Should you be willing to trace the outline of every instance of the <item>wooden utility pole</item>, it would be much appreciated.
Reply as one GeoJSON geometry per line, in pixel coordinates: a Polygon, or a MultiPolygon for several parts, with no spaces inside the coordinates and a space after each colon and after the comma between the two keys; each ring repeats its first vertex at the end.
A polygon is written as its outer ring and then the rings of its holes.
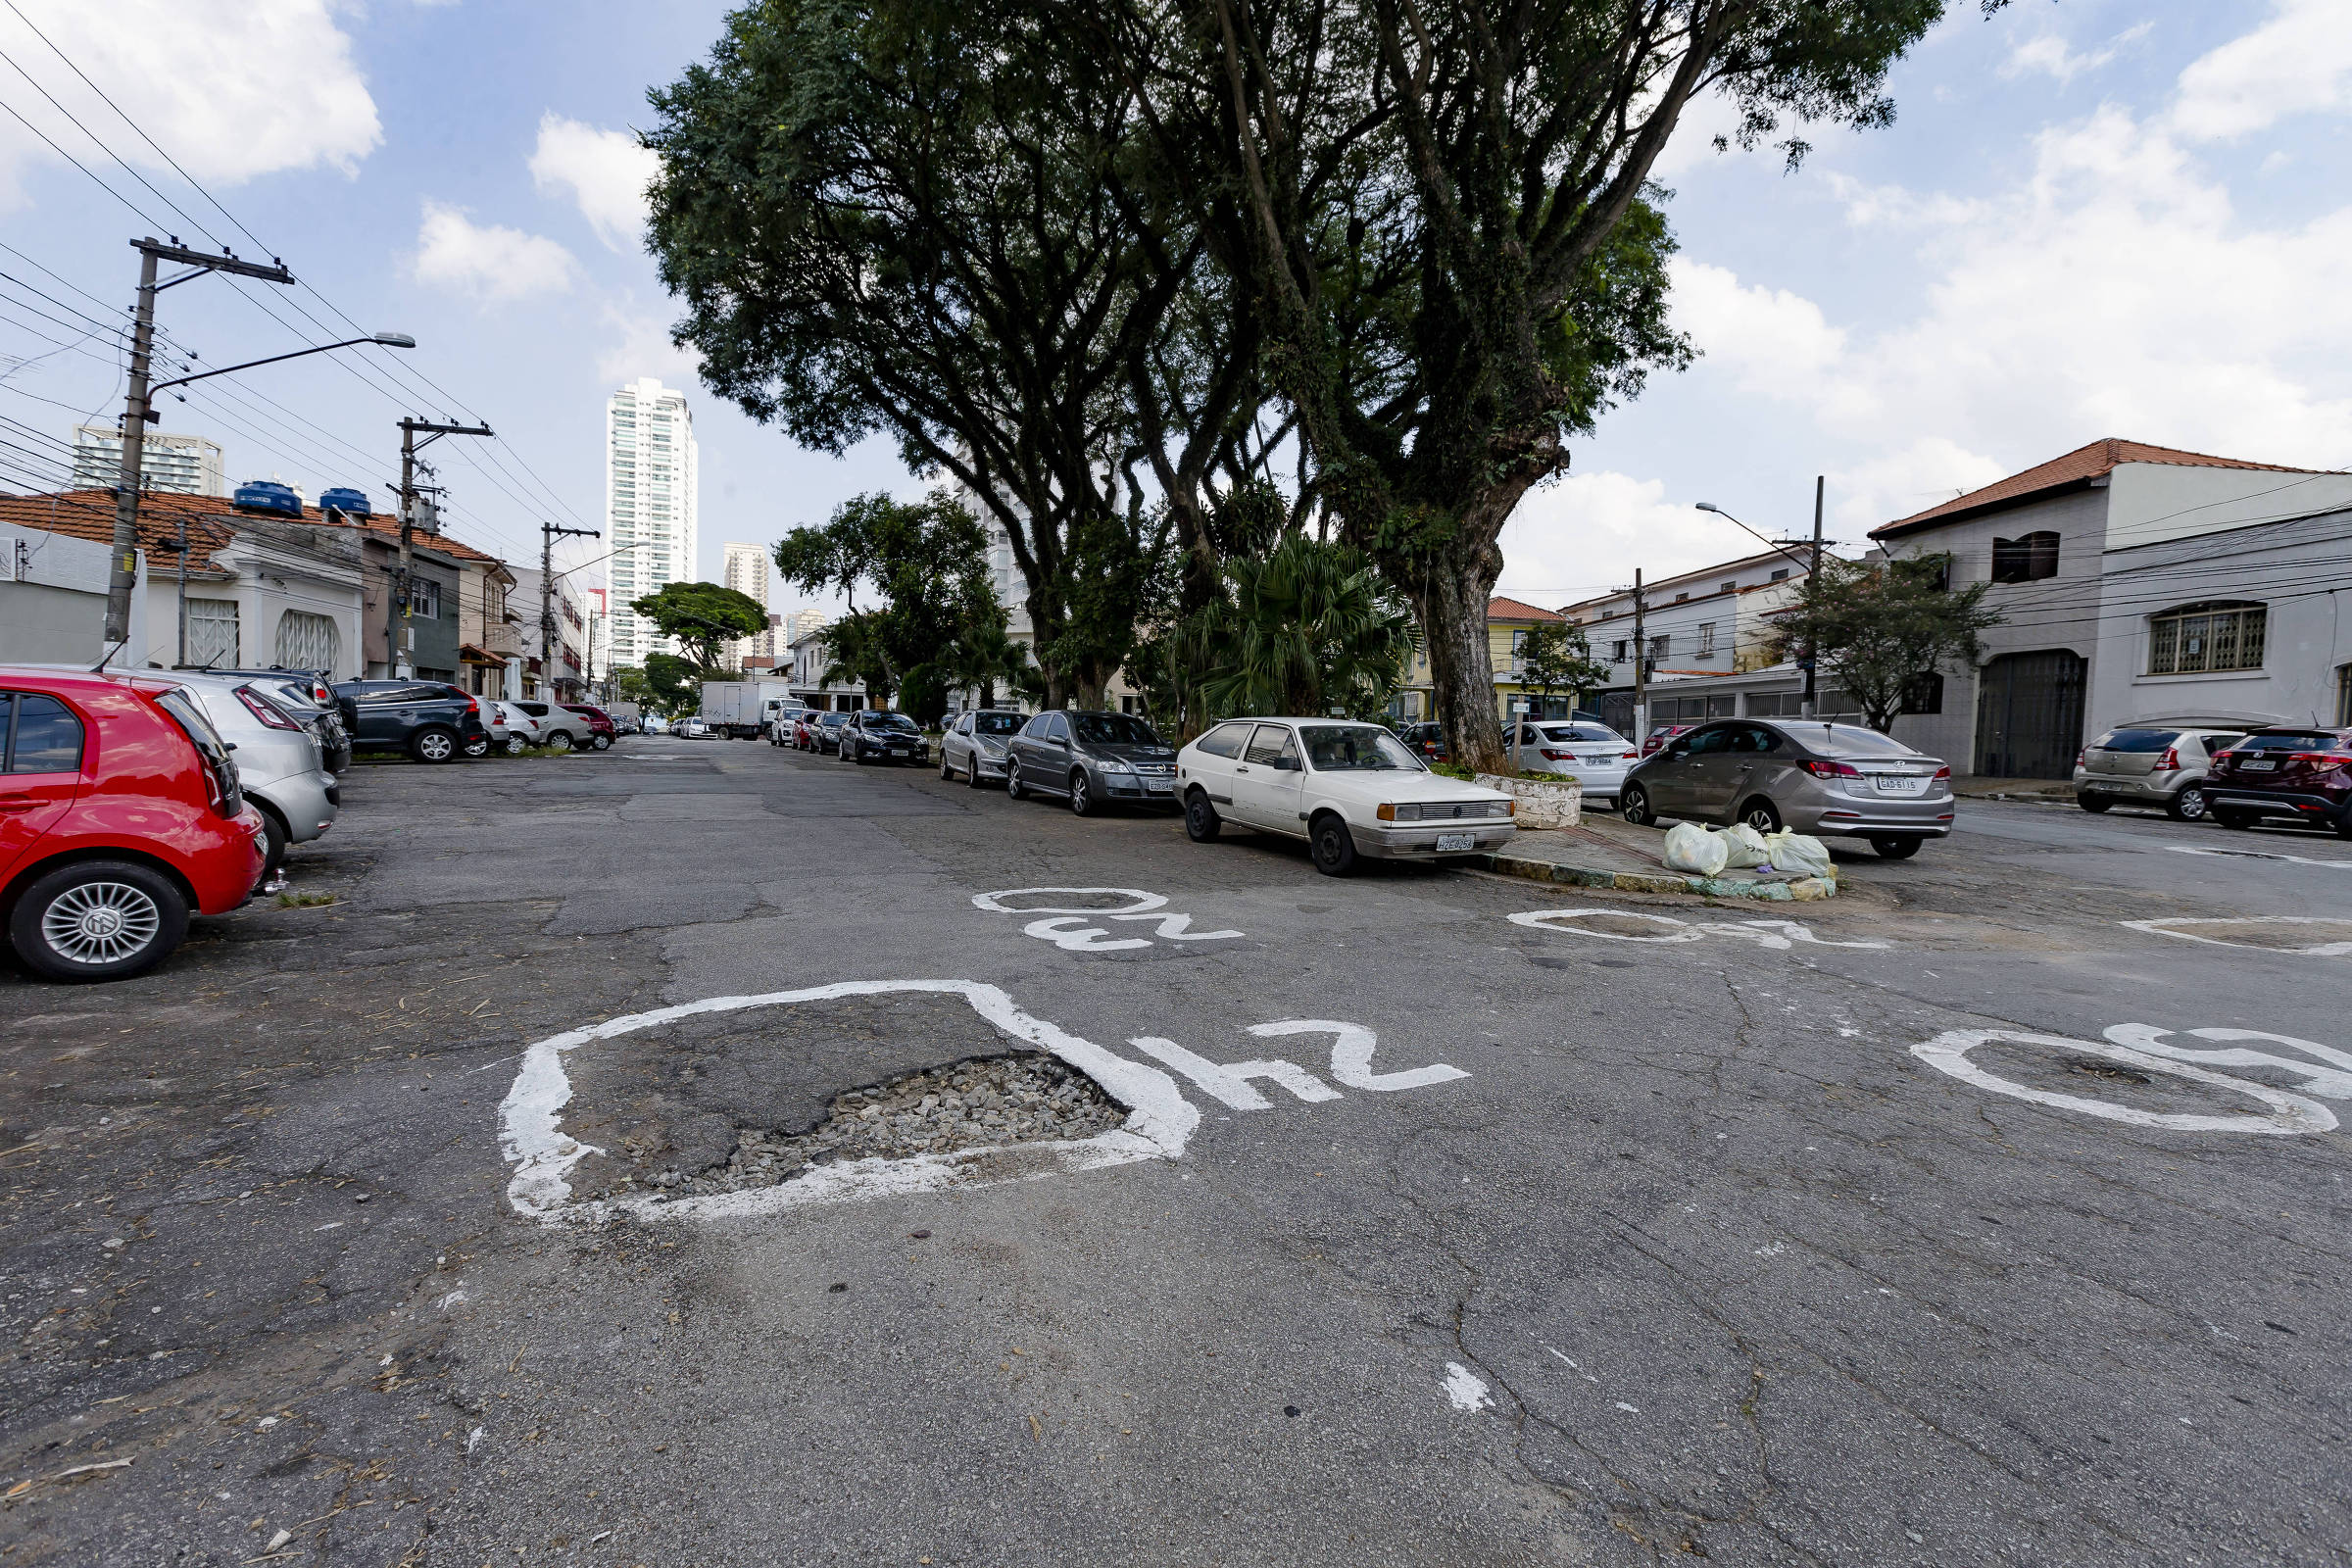
{"type": "Polygon", "coordinates": [[[414,675],[411,642],[411,587],[415,531],[424,497],[416,482],[417,451],[442,435],[494,436],[488,424],[466,426],[405,417],[398,423],[402,434],[402,462],[398,562],[387,609],[387,676],[397,677],[414,675]]]}
{"type": "Polygon", "coordinates": [[[1648,727],[1646,700],[1646,673],[1648,658],[1644,633],[1644,616],[1642,569],[1637,566],[1634,583],[1634,652],[1636,666],[1635,674],[1634,734],[1632,738],[1638,752],[1644,743],[1648,727]]]}
{"type": "Polygon", "coordinates": [[[554,603],[553,543],[560,536],[601,537],[597,530],[566,528],[543,522],[542,562],[540,574],[541,602],[540,613],[543,701],[556,698],[556,670],[559,643],[554,603]]]}

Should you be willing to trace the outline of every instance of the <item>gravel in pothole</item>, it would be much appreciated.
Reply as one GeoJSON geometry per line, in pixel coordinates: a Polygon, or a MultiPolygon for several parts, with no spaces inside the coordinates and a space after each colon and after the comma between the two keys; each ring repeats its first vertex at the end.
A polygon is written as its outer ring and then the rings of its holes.
{"type": "Polygon", "coordinates": [[[814,1165],[872,1157],[897,1157],[1031,1142],[1086,1139],[1120,1126],[1128,1113],[1090,1079],[1049,1055],[1023,1054],[955,1064],[842,1094],[826,1119],[808,1133],[790,1134],[760,1127],[742,1127],[724,1166],[683,1171],[638,1139],[621,1140],[630,1168],[617,1185],[622,1190],[656,1189],[684,1196],[738,1191],[787,1182],[814,1165]]]}

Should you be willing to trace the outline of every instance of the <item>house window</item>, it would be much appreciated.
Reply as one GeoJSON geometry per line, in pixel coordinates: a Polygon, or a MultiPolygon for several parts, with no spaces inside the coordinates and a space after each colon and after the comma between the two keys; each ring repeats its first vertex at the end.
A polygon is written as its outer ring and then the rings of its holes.
{"type": "Polygon", "coordinates": [[[1720,591],[1726,593],[1733,593],[1738,591],[1738,583],[1735,579],[1724,581],[1721,585],[1720,591]]]}
{"type": "Polygon", "coordinates": [[[1940,714],[1942,710],[1943,678],[1941,673],[1930,670],[1914,676],[1905,687],[1900,711],[1905,714],[1940,714]]]}
{"type": "Polygon", "coordinates": [[[1649,657],[1653,662],[1662,661],[1668,657],[1671,649],[1671,635],[1659,635],[1650,639],[1649,657]]]}
{"type": "Polygon", "coordinates": [[[239,622],[237,601],[192,597],[186,600],[188,628],[186,662],[192,665],[236,667],[239,663],[239,622]]]}
{"type": "Polygon", "coordinates": [[[1716,622],[1700,623],[1697,629],[1697,641],[1696,657],[1701,660],[1710,659],[1714,656],[1716,647],[1716,622]]]}
{"type": "Polygon", "coordinates": [[[337,628],[332,618],[324,615],[287,609],[281,614],[275,637],[275,663],[285,668],[334,670],[338,652],[337,628]]]}
{"type": "Polygon", "coordinates": [[[408,598],[409,613],[414,619],[440,619],[441,585],[432,579],[412,576],[409,583],[408,598]]]}
{"type": "Polygon", "coordinates": [[[2195,673],[2260,669],[2263,665],[2267,631],[2267,607],[2259,604],[2207,603],[2180,607],[2150,616],[2148,674],[2195,673]]]}
{"type": "Polygon", "coordinates": [[[2058,568],[2059,537],[2055,531],[2041,530],[2014,539],[1995,538],[1993,545],[1991,580],[1996,583],[2022,583],[2055,576],[2058,568]]]}
{"type": "Polygon", "coordinates": [[[1675,603],[1680,603],[1687,602],[1690,596],[1687,591],[1683,593],[1678,593],[1675,598],[1675,603]]]}
{"type": "Polygon", "coordinates": [[[1611,646],[1612,650],[1611,657],[1613,662],[1625,662],[1629,657],[1629,639],[1616,639],[1611,646]]]}
{"type": "Polygon", "coordinates": [[[1789,568],[1776,568],[1770,574],[1770,581],[1777,582],[1786,580],[1789,575],[1789,568]]]}

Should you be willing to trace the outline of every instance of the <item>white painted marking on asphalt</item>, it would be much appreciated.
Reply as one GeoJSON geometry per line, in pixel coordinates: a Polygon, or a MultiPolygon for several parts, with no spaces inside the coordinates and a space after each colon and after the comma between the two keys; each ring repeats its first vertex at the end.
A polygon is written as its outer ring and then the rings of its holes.
{"type": "Polygon", "coordinates": [[[2307,1059],[2242,1050],[2202,1051],[2163,1044],[2163,1037],[2173,1032],[2142,1024],[2119,1024],[2103,1030],[2105,1038],[2117,1045],[2174,1058],[2216,1066],[2267,1066],[2291,1072],[2303,1077],[2302,1090],[2331,1099],[2352,1099],[2352,1053],[2280,1034],[2234,1028],[2210,1028],[2187,1031],[2194,1038],[2212,1041],[2264,1041],[2307,1053],[2332,1064],[2328,1067],[2316,1066],[2307,1059]]]}
{"type": "Polygon", "coordinates": [[[1824,947],[1882,951],[1893,947],[1891,943],[1876,941],[1837,941],[1819,937],[1803,923],[1787,919],[1752,919],[1737,921],[1688,922],[1668,915],[1603,906],[1539,909],[1507,915],[1512,922],[1535,929],[1568,931],[1604,940],[1649,944],[1676,944],[1695,942],[1709,935],[1749,940],[1769,950],[1788,951],[1797,943],[1824,947]],[[1598,929],[1580,923],[1597,916],[1644,921],[1667,928],[1663,934],[1646,935],[1598,929]]]}
{"type": "Polygon", "coordinates": [[[1630,1413],[1640,1413],[1637,1407],[1627,1402],[1620,1400],[1615,1402],[1615,1408],[1630,1413]]]}
{"type": "Polygon", "coordinates": [[[1209,1095],[1235,1110],[1269,1109],[1271,1103],[1241,1076],[1168,1040],[1156,1037],[1135,1037],[1127,1041],[1132,1047],[1177,1070],[1209,1095]]]}
{"type": "Polygon", "coordinates": [[[1486,1383],[1459,1363],[1448,1361],[1444,1386],[1452,1407],[1459,1411],[1472,1412],[1493,1406],[1486,1383]]]}
{"type": "Polygon", "coordinates": [[[515,1168],[507,1189],[510,1202],[520,1214],[549,1222],[601,1222],[624,1212],[643,1218],[729,1218],[770,1214],[802,1206],[976,1186],[1182,1155],[1200,1113],[1159,1069],[1131,1061],[1020,1009],[998,987],[965,980],[856,981],[750,996],[711,998],[619,1017],[540,1040],[529,1047],[500,1110],[501,1150],[515,1168]],[[1007,1152],[1001,1148],[833,1163],[774,1187],[671,1200],[655,1195],[573,1204],[565,1173],[583,1157],[604,1152],[562,1134],[561,1115],[572,1093],[563,1057],[582,1046],[701,1014],[850,997],[908,994],[959,995],[982,1018],[1002,1031],[1050,1053],[1092,1078],[1131,1112],[1124,1126],[1092,1138],[1016,1146],[1025,1159],[1019,1177],[990,1167],[1007,1152]]]}
{"type": "Polygon", "coordinates": [[[1912,1054],[1941,1071],[1988,1091],[2024,1101],[2132,1125],[2171,1130],[2293,1134],[2329,1131],[2338,1124],[2333,1112],[2312,1100],[2259,1083],[2207,1070],[2172,1055],[2104,1041],[2088,1042],[2059,1036],[2005,1030],[1953,1030],[1910,1048],[1912,1054]],[[2116,1060],[2140,1069],[2185,1078],[2255,1099],[2270,1107],[2270,1114],[2223,1115],[2155,1112],[2103,1101],[2034,1089],[1986,1071],[1969,1059],[1969,1051],[1993,1042],[2036,1046],[2116,1060]]]}
{"type": "Polygon", "coordinates": [[[1052,941],[1060,950],[1075,952],[1099,952],[1149,948],[1150,940],[1138,938],[1107,940],[1109,933],[1105,927],[1084,925],[1084,916],[1065,915],[1031,921],[1023,927],[1025,935],[1052,941]]]}
{"type": "Polygon", "coordinates": [[[2214,848],[2195,846],[2165,846],[2173,853],[2209,857],[2277,860],[2339,870],[2352,870],[2352,860],[2316,858],[2280,852],[2214,848]]]}
{"type": "Polygon", "coordinates": [[[2352,927],[2352,919],[2341,917],[2275,915],[2228,917],[2170,917],[2117,922],[2128,928],[2210,945],[2322,956],[2352,956],[2352,941],[2327,942],[2295,947],[2274,947],[2264,944],[2230,941],[2220,935],[2201,935],[2186,927],[2291,926],[2317,925],[2340,928],[2352,927]]]}
{"type": "Polygon", "coordinates": [[[1162,940],[1181,941],[1206,941],[1244,938],[1246,934],[1236,930],[1195,932],[1190,929],[1191,915],[1183,913],[1158,914],[1146,912],[1112,914],[1109,918],[1122,921],[1138,921],[1149,920],[1156,922],[1155,935],[1162,940]]]}
{"type": "Polygon", "coordinates": [[[1035,887],[996,891],[974,896],[971,902],[977,907],[987,911],[1037,915],[1046,914],[1103,916],[1159,909],[1168,902],[1165,896],[1135,889],[1100,887],[1035,887]],[[1114,896],[1134,901],[1123,911],[1091,907],[1044,906],[1013,908],[1000,901],[1032,896],[1056,894],[1114,896]]]}
{"type": "Polygon", "coordinates": [[[1335,1036],[1331,1056],[1331,1075],[1347,1087],[1378,1092],[1390,1092],[1431,1085],[1470,1076],[1466,1071],[1445,1063],[1380,1074],[1371,1073],[1370,1063],[1378,1041],[1373,1031],[1363,1026],[1344,1021],[1299,1019],[1252,1025],[1248,1032],[1259,1038],[1274,1038],[1305,1033],[1329,1033],[1335,1036]]]}

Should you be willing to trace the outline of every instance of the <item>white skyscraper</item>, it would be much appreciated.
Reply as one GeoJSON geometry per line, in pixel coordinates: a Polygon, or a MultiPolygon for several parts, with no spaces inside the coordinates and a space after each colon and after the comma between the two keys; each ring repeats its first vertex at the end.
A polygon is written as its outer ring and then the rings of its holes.
{"type": "Polygon", "coordinates": [[[608,479],[605,532],[611,549],[612,628],[609,658],[612,666],[641,665],[651,652],[676,653],[674,640],[662,637],[630,609],[631,602],[673,581],[694,581],[698,542],[697,480],[698,455],[685,394],[645,377],[620,387],[609,401],[607,419],[608,479]]]}
{"type": "MultiPolygon", "coordinates": [[[[723,545],[722,586],[743,593],[758,602],[764,611],[769,605],[768,555],[760,545],[729,541],[723,545]]],[[[730,654],[737,666],[746,657],[769,655],[772,651],[767,633],[763,631],[754,636],[736,640],[729,645],[730,654]]]]}
{"type": "MultiPolygon", "coordinates": [[[[190,434],[151,430],[143,438],[141,466],[144,484],[151,490],[209,496],[227,495],[222,447],[214,441],[190,434]]],[[[122,440],[114,426],[81,424],[74,428],[74,487],[113,489],[120,481],[122,440]]]]}

